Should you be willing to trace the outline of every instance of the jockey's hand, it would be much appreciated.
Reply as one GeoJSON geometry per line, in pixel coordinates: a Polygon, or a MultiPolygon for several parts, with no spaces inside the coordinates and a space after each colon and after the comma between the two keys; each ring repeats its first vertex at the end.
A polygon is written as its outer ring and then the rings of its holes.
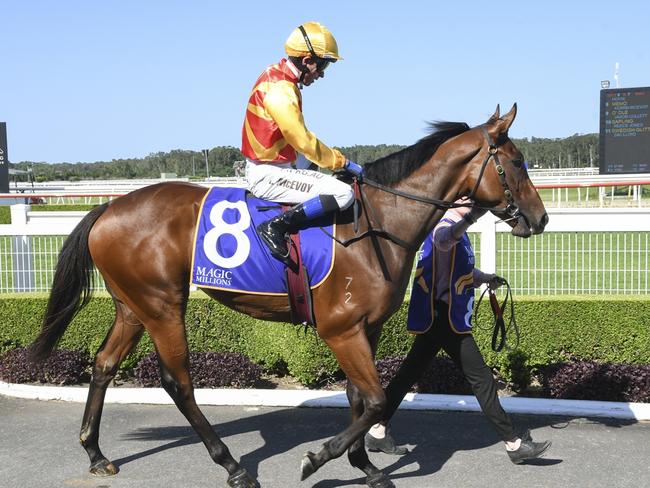
{"type": "Polygon", "coordinates": [[[354,162],[349,160],[346,160],[344,167],[345,170],[361,179],[364,171],[362,166],[361,166],[354,162]]]}
{"type": "Polygon", "coordinates": [[[489,274],[487,277],[486,283],[487,283],[490,289],[495,290],[506,283],[506,279],[495,274],[489,274]]]}

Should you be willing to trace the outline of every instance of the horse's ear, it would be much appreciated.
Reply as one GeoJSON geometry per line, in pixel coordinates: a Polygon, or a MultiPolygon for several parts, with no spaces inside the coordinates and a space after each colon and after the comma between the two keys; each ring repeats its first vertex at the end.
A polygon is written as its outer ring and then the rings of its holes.
{"type": "Polygon", "coordinates": [[[500,115],[500,106],[498,103],[495,111],[494,114],[490,117],[486,123],[486,124],[490,124],[494,123],[499,119],[500,115]]]}
{"type": "Polygon", "coordinates": [[[517,113],[517,105],[518,104],[514,103],[510,111],[501,118],[498,125],[499,133],[506,133],[514,121],[517,113]]]}

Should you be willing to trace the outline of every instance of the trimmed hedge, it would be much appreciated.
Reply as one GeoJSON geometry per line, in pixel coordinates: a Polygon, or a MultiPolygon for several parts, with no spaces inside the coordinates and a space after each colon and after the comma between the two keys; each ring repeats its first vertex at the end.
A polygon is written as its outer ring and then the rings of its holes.
{"type": "Polygon", "coordinates": [[[5,224],[11,224],[10,206],[8,205],[0,205],[0,225],[5,224]]]}
{"type": "Polygon", "coordinates": [[[35,211],[90,211],[98,205],[93,204],[57,204],[51,203],[49,204],[31,204],[31,210],[35,211]]]}
{"type": "MultiPolygon", "coordinates": [[[[521,330],[521,354],[510,357],[498,355],[490,350],[491,330],[476,330],[475,335],[488,364],[497,368],[502,376],[513,381],[525,381],[516,377],[529,369],[537,369],[545,365],[566,361],[571,358],[615,363],[650,364],[650,297],[575,297],[521,297],[516,300],[517,319],[521,330]]],[[[271,370],[286,371],[305,384],[311,385],[335,373],[339,367],[327,346],[310,331],[290,325],[255,320],[231,310],[197,293],[189,300],[186,317],[188,342],[191,351],[239,352],[271,370]]],[[[42,295],[27,294],[0,296],[0,352],[30,344],[38,332],[48,297],[42,295]]],[[[106,295],[97,294],[70,326],[58,347],[83,350],[93,355],[102,342],[114,318],[113,301],[106,295]]],[[[377,358],[406,355],[412,341],[404,326],[407,309],[405,305],[385,324],[377,358]]],[[[133,368],[141,358],[154,349],[146,334],[133,354],[122,364],[125,369],[133,368]]]]}
{"type": "MultiPolygon", "coordinates": [[[[574,358],[602,362],[636,364],[650,364],[650,296],[561,296],[557,297],[518,297],[515,302],[517,322],[521,330],[519,349],[528,356],[527,363],[536,369],[543,365],[567,361],[574,358]]],[[[475,336],[482,349],[487,363],[491,365],[498,364],[497,354],[490,350],[491,330],[475,330],[475,336]]],[[[509,343],[514,342],[514,337],[510,337],[509,343]]]]}

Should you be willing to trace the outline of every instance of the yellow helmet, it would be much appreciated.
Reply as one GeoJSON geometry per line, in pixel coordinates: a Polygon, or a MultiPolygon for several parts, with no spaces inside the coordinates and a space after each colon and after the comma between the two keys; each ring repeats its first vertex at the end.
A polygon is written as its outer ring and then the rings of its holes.
{"type": "Polygon", "coordinates": [[[337,43],[331,32],[324,26],[317,22],[310,21],[305,23],[293,30],[285,44],[285,50],[288,56],[293,56],[300,57],[314,55],[324,59],[340,60],[337,43]]]}

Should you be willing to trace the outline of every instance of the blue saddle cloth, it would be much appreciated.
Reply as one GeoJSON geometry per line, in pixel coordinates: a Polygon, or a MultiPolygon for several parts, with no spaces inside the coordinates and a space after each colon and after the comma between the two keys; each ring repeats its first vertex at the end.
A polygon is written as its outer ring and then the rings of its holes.
{"type": "MultiPolygon", "coordinates": [[[[255,231],[256,226],[281,212],[279,204],[255,198],[243,188],[229,188],[213,187],[207,193],[203,200],[196,227],[192,260],[191,284],[204,288],[269,295],[287,295],[287,288],[284,263],[273,257],[268,248],[255,231]]],[[[331,272],[334,254],[334,241],[322,231],[321,227],[334,235],[333,216],[311,221],[309,227],[300,230],[301,245],[303,262],[308,271],[310,287],[315,288],[324,282],[331,272]]]]}

